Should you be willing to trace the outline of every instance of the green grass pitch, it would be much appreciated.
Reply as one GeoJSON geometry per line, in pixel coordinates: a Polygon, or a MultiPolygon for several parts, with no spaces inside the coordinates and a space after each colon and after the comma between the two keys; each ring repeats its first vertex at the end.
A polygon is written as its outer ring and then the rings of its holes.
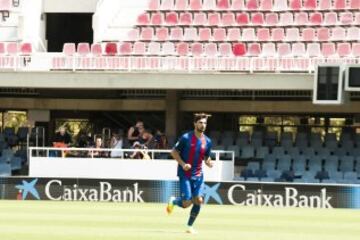
{"type": "Polygon", "coordinates": [[[164,239],[175,240],[179,239],[234,240],[323,240],[360,240],[360,210],[336,209],[263,208],[231,206],[208,205],[203,206],[195,226],[199,234],[191,235],[184,233],[190,209],[175,208],[174,213],[169,216],[165,215],[165,204],[115,203],[63,202],[37,201],[0,201],[0,240],[108,240],[125,240],[129,239],[144,240],[160,240],[164,239]]]}

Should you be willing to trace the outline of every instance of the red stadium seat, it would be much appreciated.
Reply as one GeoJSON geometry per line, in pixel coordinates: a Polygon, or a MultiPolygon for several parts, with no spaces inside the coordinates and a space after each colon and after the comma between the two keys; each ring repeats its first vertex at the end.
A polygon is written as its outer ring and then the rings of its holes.
{"type": "Polygon", "coordinates": [[[233,0],[232,2],[231,9],[236,11],[240,10],[244,10],[245,7],[244,0],[233,0]]]}
{"type": "Polygon", "coordinates": [[[209,57],[214,57],[218,55],[217,44],[215,43],[206,43],[205,45],[205,49],[204,51],[206,56],[209,57]]]}
{"type": "Polygon", "coordinates": [[[242,26],[243,25],[248,25],[249,23],[249,15],[246,13],[239,13],[238,15],[237,13],[236,19],[237,23],[242,26]]]}
{"type": "MultiPolygon", "coordinates": [[[[65,43],[63,46],[63,50],[62,52],[67,56],[73,56],[76,52],[76,47],[75,43],[65,43]]],[[[117,51],[116,47],[116,43],[106,43],[109,44],[115,44],[115,51],[117,51]]],[[[16,47],[17,49],[17,45],[16,43],[16,47]]],[[[16,51],[17,53],[17,50],[16,51]]]]}
{"type": "Polygon", "coordinates": [[[329,30],[330,29],[326,28],[322,27],[324,28],[319,28],[317,29],[317,33],[318,41],[329,41],[330,35],[329,30]]]}
{"type": "Polygon", "coordinates": [[[160,0],[150,0],[148,8],[150,9],[148,10],[156,11],[160,9],[160,0]]]}
{"type": "Polygon", "coordinates": [[[211,35],[211,29],[209,28],[200,28],[199,31],[199,41],[204,41],[202,42],[209,41],[210,41],[211,35]]]}
{"type": "Polygon", "coordinates": [[[167,14],[166,12],[165,23],[168,25],[177,25],[178,23],[178,16],[176,12],[168,12],[167,14]]]}
{"type": "MultiPolygon", "coordinates": [[[[109,42],[105,44],[105,54],[109,56],[113,56],[117,55],[118,51],[117,47],[117,43],[113,42],[109,42]]],[[[71,52],[74,50],[70,50],[71,52]]],[[[64,47],[65,49],[65,44],[64,47]]]]}
{"type": "Polygon", "coordinates": [[[337,25],[337,13],[335,12],[326,12],[324,15],[324,24],[327,25],[337,25]]]}
{"type": "Polygon", "coordinates": [[[24,42],[26,43],[21,43],[20,47],[20,51],[21,55],[31,55],[32,53],[32,44],[30,43],[28,43],[24,42]]]}
{"type": "Polygon", "coordinates": [[[184,41],[196,41],[198,40],[198,36],[197,29],[195,28],[185,28],[184,34],[184,38],[183,36],[184,41]]]}
{"type": "Polygon", "coordinates": [[[192,25],[193,22],[192,15],[190,12],[184,12],[180,14],[179,23],[181,25],[187,26],[192,25]]]}
{"type": "Polygon", "coordinates": [[[186,0],[176,0],[175,3],[175,9],[179,11],[182,11],[187,10],[188,6],[188,1],[186,0]]]}
{"type": "Polygon", "coordinates": [[[277,13],[268,13],[265,15],[265,19],[266,25],[271,26],[276,26],[278,23],[279,22],[278,15],[277,13]]]}
{"type": "Polygon", "coordinates": [[[339,43],[337,46],[337,53],[339,57],[346,57],[350,55],[351,53],[351,47],[350,43],[339,43]]]}
{"type": "Polygon", "coordinates": [[[216,1],[214,0],[204,0],[203,4],[203,8],[201,9],[205,10],[209,10],[214,11],[212,10],[216,9],[216,1]]]}
{"type": "Polygon", "coordinates": [[[219,53],[221,57],[228,57],[233,56],[232,47],[230,43],[223,43],[219,44],[219,53]]]}
{"type": "Polygon", "coordinates": [[[141,37],[140,35],[141,40],[145,41],[149,41],[153,40],[154,36],[154,32],[152,27],[145,27],[147,28],[143,28],[141,32],[141,37]]]}
{"type": "MultiPolygon", "coordinates": [[[[141,56],[146,54],[146,44],[143,42],[135,42],[133,46],[133,55],[141,55],[141,56]]],[[[121,51],[120,52],[121,54],[121,51]]]]}
{"type": "Polygon", "coordinates": [[[274,0],[274,5],[273,10],[276,11],[284,11],[288,10],[288,1],[286,0],[274,0]]]}
{"type": "Polygon", "coordinates": [[[315,13],[311,13],[309,18],[310,24],[315,25],[321,25],[323,21],[323,18],[321,13],[319,12],[313,12],[315,13]]]}
{"type": "Polygon", "coordinates": [[[299,12],[295,13],[295,24],[298,25],[307,25],[308,23],[308,14],[305,12],[299,12]]]}
{"type": "Polygon", "coordinates": [[[189,44],[185,42],[181,42],[179,43],[178,43],[176,47],[177,53],[180,56],[187,56],[189,53],[189,44]]]}
{"type": "Polygon", "coordinates": [[[139,15],[137,19],[137,24],[140,25],[146,25],[150,24],[150,17],[148,13],[143,13],[139,15]]]}
{"type": "Polygon", "coordinates": [[[174,27],[176,28],[171,28],[170,37],[171,40],[178,41],[182,41],[183,39],[183,29],[179,27],[174,27]]]}
{"type": "Polygon", "coordinates": [[[360,43],[354,43],[352,47],[352,56],[355,57],[360,57],[360,43]]]}
{"type": "Polygon", "coordinates": [[[217,0],[217,9],[222,10],[226,10],[230,8],[230,1],[228,0],[217,0]]]}
{"type": "Polygon", "coordinates": [[[5,53],[5,43],[4,42],[0,42],[0,55],[6,54],[5,53]]]}
{"type": "Polygon", "coordinates": [[[335,44],[333,43],[323,43],[322,45],[321,52],[323,57],[330,57],[334,55],[335,55],[336,51],[335,50],[335,44]]]}
{"type": "Polygon", "coordinates": [[[351,41],[355,41],[360,39],[360,28],[358,27],[351,27],[347,29],[347,37],[346,39],[351,41]]]}
{"type": "MultiPolygon", "coordinates": [[[[130,55],[132,52],[133,51],[132,48],[133,47],[131,43],[129,42],[122,42],[121,44],[120,42],[119,49],[119,55],[130,55]]],[[[112,54],[106,54],[109,55],[115,55],[117,54],[113,52],[112,54]]],[[[108,53],[107,50],[108,49],[105,49],[106,53],[108,53]]]]}
{"type": "Polygon", "coordinates": [[[148,51],[146,52],[150,55],[160,55],[161,50],[160,43],[158,42],[150,42],[148,46],[148,51]]]}
{"type": "Polygon", "coordinates": [[[339,9],[346,9],[346,0],[334,0],[334,8],[338,10],[339,9]]]}
{"type": "Polygon", "coordinates": [[[251,17],[251,21],[253,25],[264,25],[264,17],[263,13],[257,12],[258,13],[253,13],[251,17]]]}
{"type": "Polygon", "coordinates": [[[282,26],[286,26],[293,25],[294,21],[294,18],[292,13],[290,12],[283,12],[285,13],[280,13],[280,17],[279,24],[282,26]]]}
{"type": "Polygon", "coordinates": [[[242,37],[242,41],[246,41],[253,42],[257,40],[255,35],[255,31],[254,28],[245,28],[244,30],[243,28],[242,37]]]}
{"type": "Polygon", "coordinates": [[[81,42],[83,43],[79,43],[77,46],[77,53],[81,56],[85,56],[89,54],[90,54],[90,44],[86,42],[81,42]]]}
{"type": "Polygon", "coordinates": [[[213,29],[213,40],[219,42],[224,42],[226,39],[226,29],[224,28],[217,28],[213,29]]]}
{"type": "Polygon", "coordinates": [[[306,52],[305,51],[305,47],[304,43],[296,43],[292,44],[292,56],[297,57],[301,57],[305,56],[306,52]]]}
{"type": "Polygon", "coordinates": [[[154,13],[151,18],[151,24],[154,25],[159,25],[159,26],[163,24],[164,20],[163,14],[159,12],[158,13],[154,13]]]}
{"type": "Polygon", "coordinates": [[[139,29],[135,28],[137,29],[130,29],[127,33],[127,39],[123,39],[126,40],[131,41],[135,41],[139,40],[139,29]]]}
{"type": "Polygon", "coordinates": [[[353,23],[353,14],[350,12],[344,12],[340,13],[340,23],[344,25],[352,25],[353,23]]]}
{"type": "Polygon", "coordinates": [[[220,14],[218,13],[209,13],[208,16],[208,25],[213,26],[219,26],[221,21],[220,18],[220,14]]]}
{"type": "Polygon", "coordinates": [[[222,16],[222,25],[225,26],[233,26],[235,23],[235,15],[233,13],[229,12],[230,13],[224,13],[222,16]]]}
{"type": "Polygon", "coordinates": [[[358,0],[350,0],[350,9],[354,9],[359,10],[360,8],[360,1],[358,0]]]}
{"type": "Polygon", "coordinates": [[[249,10],[257,10],[259,8],[258,1],[256,0],[246,0],[246,8],[249,10]]]}
{"type": "Polygon", "coordinates": [[[246,47],[244,43],[237,43],[233,44],[232,50],[234,55],[235,56],[242,56],[246,55],[247,51],[246,52],[246,47]]]}
{"type": "Polygon", "coordinates": [[[360,12],[356,12],[355,14],[355,18],[354,25],[360,25],[360,12]]]}
{"type": "Polygon", "coordinates": [[[240,29],[238,28],[231,28],[229,29],[228,30],[228,41],[239,41],[240,39],[240,29]]]}
{"type": "Polygon", "coordinates": [[[193,56],[198,57],[202,56],[203,54],[203,45],[201,43],[195,42],[197,43],[192,43],[191,46],[191,52],[193,56]]]}
{"type": "Polygon", "coordinates": [[[321,55],[320,44],[318,43],[309,43],[307,46],[307,56],[312,57],[319,57],[321,55]]]}
{"type": "Polygon", "coordinates": [[[196,25],[202,26],[207,25],[207,18],[205,13],[199,12],[201,13],[195,13],[194,16],[194,20],[193,24],[196,25]]]}
{"type": "Polygon", "coordinates": [[[299,28],[287,28],[286,31],[286,41],[296,42],[300,40],[300,37],[299,28]]]}
{"type": "Polygon", "coordinates": [[[308,10],[312,10],[317,8],[317,0],[305,0],[304,3],[304,8],[308,10]]]}
{"type": "Polygon", "coordinates": [[[94,56],[101,56],[102,54],[102,48],[101,44],[97,43],[93,43],[91,46],[91,54],[94,56]]]}
{"type": "Polygon", "coordinates": [[[202,10],[202,1],[200,0],[190,0],[190,4],[189,5],[190,9],[194,11],[198,11],[202,10]]]}
{"type": "Polygon", "coordinates": [[[260,55],[261,53],[261,47],[259,43],[250,43],[248,46],[247,54],[248,56],[252,56],[256,57],[260,55]]]}
{"type": "Polygon", "coordinates": [[[319,10],[328,10],[332,9],[331,1],[333,0],[319,0],[319,10]]]}
{"type": "Polygon", "coordinates": [[[175,48],[174,43],[170,42],[166,42],[164,43],[163,43],[162,47],[162,51],[163,55],[175,55],[175,48]]]}
{"type": "Polygon", "coordinates": [[[308,42],[312,42],[315,41],[315,29],[313,28],[304,28],[302,34],[302,41],[308,42]]]}
{"type": "Polygon", "coordinates": [[[346,35],[345,28],[339,27],[337,27],[332,29],[331,40],[334,41],[342,41],[346,39],[346,35]]]}
{"type": "Polygon", "coordinates": [[[285,57],[291,55],[291,51],[290,44],[288,43],[281,43],[279,44],[278,45],[278,50],[277,50],[279,58],[280,57],[285,57]]]}
{"type": "Polygon", "coordinates": [[[260,9],[264,11],[271,11],[273,7],[273,5],[272,0],[261,0],[260,3],[260,9]]]}
{"type": "Polygon", "coordinates": [[[278,54],[277,53],[275,49],[275,44],[273,43],[266,43],[262,45],[262,56],[267,57],[274,57],[278,54]]]}
{"type": "Polygon", "coordinates": [[[168,32],[168,28],[164,27],[160,27],[162,28],[156,28],[156,37],[157,41],[164,41],[168,40],[169,36],[168,32]]]}
{"type": "Polygon", "coordinates": [[[271,31],[271,37],[273,41],[283,41],[285,38],[284,29],[282,28],[272,28],[271,31]]]}
{"type": "Polygon", "coordinates": [[[290,0],[290,9],[295,10],[301,10],[302,8],[302,1],[300,0],[290,0]]]}
{"type": "Polygon", "coordinates": [[[257,37],[258,41],[269,41],[270,39],[270,32],[269,28],[259,28],[257,31],[257,37]]]}
{"type": "Polygon", "coordinates": [[[174,0],[162,0],[161,3],[160,9],[163,10],[173,10],[174,8],[174,0]]]}

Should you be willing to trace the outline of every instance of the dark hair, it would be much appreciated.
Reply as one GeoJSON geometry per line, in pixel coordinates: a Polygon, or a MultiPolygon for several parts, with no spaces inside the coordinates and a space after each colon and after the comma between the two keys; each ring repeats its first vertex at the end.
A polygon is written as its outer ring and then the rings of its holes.
{"type": "Polygon", "coordinates": [[[210,114],[202,113],[195,113],[194,116],[194,123],[195,123],[200,120],[205,118],[206,119],[207,119],[212,116],[210,114]]]}

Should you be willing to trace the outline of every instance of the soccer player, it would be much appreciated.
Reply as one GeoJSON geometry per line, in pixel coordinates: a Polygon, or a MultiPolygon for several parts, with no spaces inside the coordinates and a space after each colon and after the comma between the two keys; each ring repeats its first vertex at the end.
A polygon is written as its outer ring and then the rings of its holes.
{"type": "Polygon", "coordinates": [[[172,157],[178,162],[178,169],[177,174],[179,178],[181,197],[175,198],[176,197],[171,197],[168,203],[167,208],[168,215],[172,213],[175,205],[183,208],[187,208],[193,205],[191,210],[189,219],[187,224],[188,226],[187,233],[196,233],[193,227],[193,225],[199,213],[203,199],[204,178],[202,168],[202,162],[205,161],[205,163],[209,168],[213,167],[213,163],[211,160],[210,155],[212,144],[211,140],[204,134],[207,124],[207,120],[210,115],[204,113],[194,114],[194,131],[191,131],[182,135],[174,147],[171,153],[172,157]]]}

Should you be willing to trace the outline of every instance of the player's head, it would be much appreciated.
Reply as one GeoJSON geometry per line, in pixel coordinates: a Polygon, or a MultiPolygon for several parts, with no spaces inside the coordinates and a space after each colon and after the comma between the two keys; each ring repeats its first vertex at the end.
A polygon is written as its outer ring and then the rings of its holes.
{"type": "Polygon", "coordinates": [[[195,131],[202,133],[205,132],[207,124],[207,120],[211,115],[204,113],[198,113],[194,114],[194,127],[195,131]]]}

